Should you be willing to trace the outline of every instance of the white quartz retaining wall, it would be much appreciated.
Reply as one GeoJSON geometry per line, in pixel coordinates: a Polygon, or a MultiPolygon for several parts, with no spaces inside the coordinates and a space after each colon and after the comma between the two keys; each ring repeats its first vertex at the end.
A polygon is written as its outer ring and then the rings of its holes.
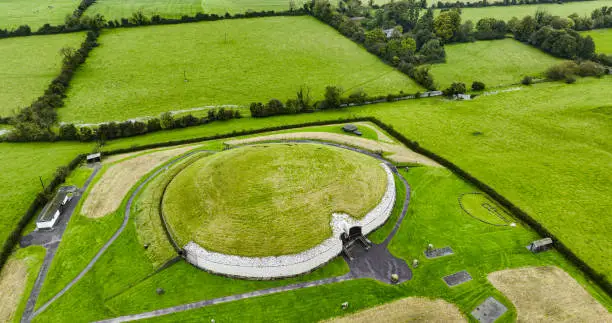
{"type": "Polygon", "coordinates": [[[333,232],[332,236],[313,248],[297,254],[266,257],[246,257],[210,252],[191,240],[184,248],[185,257],[188,262],[200,268],[210,272],[235,277],[254,279],[271,279],[295,276],[309,272],[326,263],[342,252],[342,242],[339,236],[344,232],[348,232],[349,228],[361,225],[364,236],[384,224],[391,214],[396,199],[396,191],[394,177],[390,168],[386,164],[380,163],[387,175],[387,188],[380,203],[360,220],[355,219],[346,214],[340,214],[334,213],[330,222],[333,232]]]}

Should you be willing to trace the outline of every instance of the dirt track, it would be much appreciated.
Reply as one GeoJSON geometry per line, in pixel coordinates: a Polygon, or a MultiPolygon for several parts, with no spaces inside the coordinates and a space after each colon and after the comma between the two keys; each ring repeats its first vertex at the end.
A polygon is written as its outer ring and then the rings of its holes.
{"type": "Polygon", "coordinates": [[[13,320],[15,312],[23,294],[28,277],[27,266],[22,260],[11,259],[5,265],[0,276],[0,322],[8,322],[13,320]]]}
{"type": "Polygon", "coordinates": [[[375,322],[379,323],[404,322],[412,321],[419,322],[466,322],[466,320],[456,306],[445,301],[437,299],[435,300],[419,297],[409,297],[368,309],[346,316],[333,319],[325,322],[342,323],[360,323],[375,322]]]}
{"type": "Polygon", "coordinates": [[[388,159],[396,162],[400,162],[416,163],[431,166],[435,166],[442,167],[437,163],[430,159],[411,150],[400,144],[393,144],[357,137],[339,134],[322,132],[299,132],[295,133],[291,133],[277,134],[257,137],[226,141],[225,143],[231,145],[238,145],[264,141],[285,140],[309,139],[334,142],[346,145],[353,146],[372,151],[381,151],[389,154],[388,159]]]}

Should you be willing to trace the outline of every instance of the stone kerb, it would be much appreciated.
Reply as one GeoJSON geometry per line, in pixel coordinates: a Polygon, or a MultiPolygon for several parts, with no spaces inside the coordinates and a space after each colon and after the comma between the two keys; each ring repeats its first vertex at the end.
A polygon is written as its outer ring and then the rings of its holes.
{"type": "Polygon", "coordinates": [[[185,259],[191,264],[208,272],[234,277],[263,280],[290,277],[307,273],[327,263],[342,252],[342,242],[339,236],[349,228],[355,226],[361,226],[363,234],[367,234],[384,224],[391,214],[395,202],[396,192],[394,176],[388,165],[381,162],[380,166],[385,170],[387,177],[387,187],[380,203],[361,219],[357,220],[346,214],[333,213],[330,224],[333,232],[331,237],[314,247],[298,254],[264,257],[244,257],[213,252],[209,251],[192,241],[185,245],[184,250],[185,259]]]}

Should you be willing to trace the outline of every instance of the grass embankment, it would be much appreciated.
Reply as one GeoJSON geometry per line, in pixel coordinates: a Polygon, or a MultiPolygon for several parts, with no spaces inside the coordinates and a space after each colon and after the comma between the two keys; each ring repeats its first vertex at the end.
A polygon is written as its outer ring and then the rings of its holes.
{"type": "MultiPolygon", "coordinates": [[[[596,52],[604,54],[612,55],[612,27],[607,29],[599,29],[581,33],[583,36],[590,35],[593,39],[595,43],[596,47],[596,52]]],[[[612,2],[610,2],[609,5],[612,6],[612,2]]]]}
{"type": "MultiPolygon", "coordinates": [[[[0,62],[0,95],[0,116],[6,116],[13,115],[15,111],[30,105],[35,99],[43,94],[52,80],[59,75],[62,63],[60,52],[61,47],[69,47],[78,48],[84,37],[84,33],[70,33],[70,34],[24,37],[0,39],[0,51],[2,55],[0,62]]],[[[0,15],[4,12],[0,8],[0,15]]]]}
{"type": "Polygon", "coordinates": [[[606,229],[612,225],[612,218],[607,216],[612,188],[608,174],[612,173],[610,159],[612,130],[610,120],[609,98],[603,94],[612,86],[612,77],[581,79],[576,84],[550,83],[524,87],[520,90],[479,97],[475,100],[460,102],[437,99],[414,100],[311,114],[260,119],[248,118],[210,124],[205,126],[158,133],[110,142],[104,149],[113,149],[173,140],[206,136],[230,132],[235,129],[251,129],[352,116],[376,116],[419,144],[450,160],[492,187],[543,224],[584,260],[602,273],[612,273],[612,245],[606,229]]]}
{"type": "Polygon", "coordinates": [[[68,92],[66,107],[58,110],[61,121],[80,122],[96,122],[127,119],[140,116],[156,116],[163,112],[226,104],[248,104],[254,101],[267,101],[272,98],[283,100],[294,97],[297,90],[302,86],[311,87],[314,99],[322,98],[326,85],[342,86],[348,93],[361,88],[371,95],[405,92],[412,93],[422,89],[407,76],[387,65],[333,29],[311,17],[270,17],[272,18],[247,19],[110,30],[105,31],[99,39],[101,46],[92,52],[86,63],[77,72],[68,92]],[[131,91],[124,91],[128,85],[131,91]],[[100,97],[99,92],[107,93],[100,97]]]}
{"type": "MultiPolygon", "coordinates": [[[[492,18],[501,19],[507,21],[513,17],[522,18],[527,15],[531,15],[533,17],[538,9],[544,10],[553,15],[564,17],[576,13],[580,16],[589,16],[594,9],[612,5],[612,1],[608,0],[596,0],[594,1],[582,1],[562,3],[530,5],[495,6],[475,8],[462,8],[462,21],[472,20],[475,25],[478,20],[485,18],[492,18]]],[[[435,12],[439,13],[440,9],[435,12]]]]}
{"type": "MultiPolygon", "coordinates": [[[[412,187],[412,199],[408,214],[390,247],[393,253],[409,262],[416,258],[420,260],[420,266],[414,272],[413,280],[394,286],[382,284],[372,280],[358,280],[238,301],[151,319],[150,322],[205,321],[212,319],[226,321],[240,321],[311,322],[351,313],[408,296],[420,296],[443,299],[456,305],[465,315],[488,297],[493,296],[507,306],[509,310],[498,322],[513,322],[517,314],[512,303],[491,285],[486,277],[488,273],[508,268],[549,265],[558,266],[570,274],[608,308],[612,308],[612,302],[595,288],[587,284],[587,280],[559,254],[554,251],[536,255],[529,252],[524,246],[538,236],[519,224],[516,228],[491,226],[471,218],[462,212],[457,201],[459,194],[475,191],[473,187],[443,168],[417,167],[403,173],[412,187]],[[450,245],[455,251],[455,255],[429,260],[422,255],[429,242],[439,247],[450,245]],[[474,280],[452,288],[447,287],[441,278],[460,270],[468,270],[474,280]],[[350,303],[348,310],[342,310],[340,304],[346,301],[350,303]]],[[[148,289],[134,289],[121,300],[113,301],[115,314],[132,312],[132,308],[140,301],[127,302],[128,297],[148,296],[149,304],[165,299],[154,294],[155,284],[150,284],[148,289]],[[120,307],[131,308],[124,312],[120,307]]],[[[148,310],[158,307],[150,304],[148,310]]]]}
{"type": "Polygon", "coordinates": [[[46,23],[53,25],[59,25],[63,24],[66,16],[72,14],[80,2],[72,0],[4,0],[0,2],[0,29],[14,29],[21,25],[27,24],[34,31],[46,23]]]}
{"type": "Polygon", "coordinates": [[[549,55],[536,48],[512,39],[481,41],[471,43],[446,45],[446,63],[431,65],[431,72],[440,88],[445,88],[454,82],[463,82],[469,88],[473,81],[484,82],[488,88],[520,83],[524,76],[540,76],[549,67],[558,63],[562,60],[549,55]]]}
{"type": "Polygon", "coordinates": [[[208,250],[222,253],[253,257],[270,256],[299,253],[315,246],[332,235],[330,224],[332,212],[345,213],[359,219],[364,216],[379,203],[386,189],[386,175],[378,160],[358,153],[334,147],[309,144],[270,144],[243,147],[223,152],[196,162],[184,170],[170,183],[163,201],[164,214],[181,247],[192,240],[208,250]]]}

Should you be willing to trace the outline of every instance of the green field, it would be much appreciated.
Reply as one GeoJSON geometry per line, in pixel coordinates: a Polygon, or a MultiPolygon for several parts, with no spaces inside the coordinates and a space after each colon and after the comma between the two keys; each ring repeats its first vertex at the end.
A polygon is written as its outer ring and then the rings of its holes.
{"type": "Polygon", "coordinates": [[[603,95],[612,85],[612,77],[599,79],[582,79],[573,85],[550,83],[536,85],[462,102],[430,99],[383,104],[320,113],[259,119],[248,118],[210,124],[205,126],[157,133],[110,142],[105,149],[113,149],[173,140],[214,135],[238,129],[251,129],[352,116],[376,116],[419,144],[447,158],[489,185],[542,223],[575,252],[602,273],[612,273],[612,259],[608,256],[612,251],[612,242],[607,237],[606,227],[612,226],[612,218],[605,216],[610,205],[607,201],[612,192],[609,175],[612,171],[610,160],[612,129],[610,121],[609,99],[603,95]],[[595,245],[585,240],[584,235],[599,243],[595,245]],[[577,167],[568,167],[569,161],[577,167]],[[475,132],[483,133],[476,137],[475,132]]]}
{"type": "Polygon", "coordinates": [[[455,44],[445,46],[446,54],[446,63],[432,65],[430,70],[440,88],[446,88],[453,82],[463,82],[469,87],[473,81],[483,81],[488,88],[519,83],[524,76],[536,76],[541,74],[549,67],[558,63],[562,60],[549,55],[536,48],[511,39],[489,41],[480,41],[472,43],[455,44]]]}
{"type": "Polygon", "coordinates": [[[21,25],[28,25],[34,31],[46,23],[53,25],[59,25],[63,24],[66,16],[72,14],[74,10],[78,7],[80,0],[4,0],[0,2],[0,29],[13,29],[21,25]]]}
{"type": "Polygon", "coordinates": [[[557,15],[562,17],[566,17],[574,13],[584,16],[589,16],[594,9],[612,5],[612,0],[597,0],[593,1],[589,1],[569,2],[561,4],[516,5],[510,6],[495,6],[476,8],[463,8],[461,16],[463,21],[472,20],[475,25],[478,20],[485,18],[492,18],[501,19],[507,21],[514,17],[521,18],[527,15],[533,16],[538,9],[542,9],[553,15],[557,15]]]}
{"type": "MultiPolygon", "coordinates": [[[[213,318],[218,321],[271,321],[280,322],[315,321],[352,312],[402,297],[417,295],[443,299],[455,303],[463,313],[468,313],[487,297],[494,296],[510,309],[498,322],[512,322],[517,318],[514,306],[486,280],[486,274],[497,270],[529,266],[556,265],[567,271],[608,308],[612,308],[610,299],[588,283],[586,279],[559,254],[553,250],[536,256],[523,247],[538,236],[521,225],[514,227],[493,227],[464,215],[457,202],[457,196],[476,190],[444,168],[417,167],[402,172],[411,186],[411,204],[407,216],[389,247],[393,254],[409,261],[415,257],[420,258],[420,266],[416,269],[413,280],[394,286],[365,279],[267,296],[159,317],[148,321],[161,322],[209,321],[213,318]],[[433,243],[437,246],[451,245],[457,254],[442,259],[428,260],[420,256],[428,243],[433,243]],[[467,270],[475,280],[449,289],[440,278],[459,270],[467,270]],[[350,294],[350,308],[343,312],[338,305],[345,301],[350,294]]],[[[104,255],[89,274],[37,318],[34,322],[90,321],[153,310],[223,296],[342,274],[348,270],[343,259],[336,259],[326,266],[308,275],[297,278],[272,281],[252,281],[231,279],[208,274],[182,261],[156,274],[136,236],[135,218],[120,238],[104,255]],[[160,287],[164,289],[164,295],[157,295],[154,290],[160,287]]]]}
{"type": "Polygon", "coordinates": [[[119,20],[122,18],[130,18],[134,12],[141,11],[148,16],[158,15],[167,18],[179,18],[184,15],[192,16],[199,12],[202,12],[201,0],[97,0],[87,11],[87,15],[101,14],[108,20],[119,20]]]}
{"type": "Polygon", "coordinates": [[[0,179],[0,206],[4,211],[0,219],[0,243],[4,243],[9,234],[16,226],[19,221],[35,198],[37,193],[42,190],[39,175],[45,184],[50,182],[57,167],[66,165],[79,154],[90,151],[94,145],[74,143],[59,143],[51,145],[42,143],[17,144],[0,143],[0,165],[2,165],[2,175],[0,179]]]}
{"type": "Polygon", "coordinates": [[[275,256],[299,253],[317,245],[332,235],[330,223],[332,213],[345,213],[360,219],[379,203],[386,189],[386,175],[378,160],[358,153],[339,148],[308,144],[269,144],[256,145],[233,149],[197,161],[179,174],[170,184],[163,198],[163,208],[166,219],[181,246],[193,241],[210,251],[252,257],[275,256]]]}
{"type": "Polygon", "coordinates": [[[72,33],[59,35],[22,37],[5,39],[0,39],[0,52],[3,53],[0,62],[0,107],[0,116],[12,115],[14,111],[29,105],[46,90],[49,84],[60,72],[62,60],[59,52],[62,47],[69,47],[78,48],[84,37],[84,33],[72,33]]]}
{"type": "Polygon", "coordinates": [[[583,35],[590,35],[595,42],[596,46],[596,52],[605,54],[612,55],[612,28],[607,29],[599,29],[593,30],[586,32],[580,33],[583,35]]]}
{"type": "Polygon", "coordinates": [[[326,85],[341,85],[348,93],[361,87],[370,95],[417,91],[422,89],[407,76],[384,64],[380,60],[334,30],[310,17],[276,17],[112,30],[105,32],[100,39],[101,46],[93,50],[87,61],[76,74],[68,92],[66,107],[59,110],[61,121],[96,122],[115,120],[123,120],[140,116],[157,116],[161,112],[224,104],[248,104],[254,101],[266,101],[272,98],[284,100],[295,96],[295,92],[302,86],[310,87],[315,98],[321,98],[326,85]],[[183,79],[186,73],[188,83],[183,79]]]}

